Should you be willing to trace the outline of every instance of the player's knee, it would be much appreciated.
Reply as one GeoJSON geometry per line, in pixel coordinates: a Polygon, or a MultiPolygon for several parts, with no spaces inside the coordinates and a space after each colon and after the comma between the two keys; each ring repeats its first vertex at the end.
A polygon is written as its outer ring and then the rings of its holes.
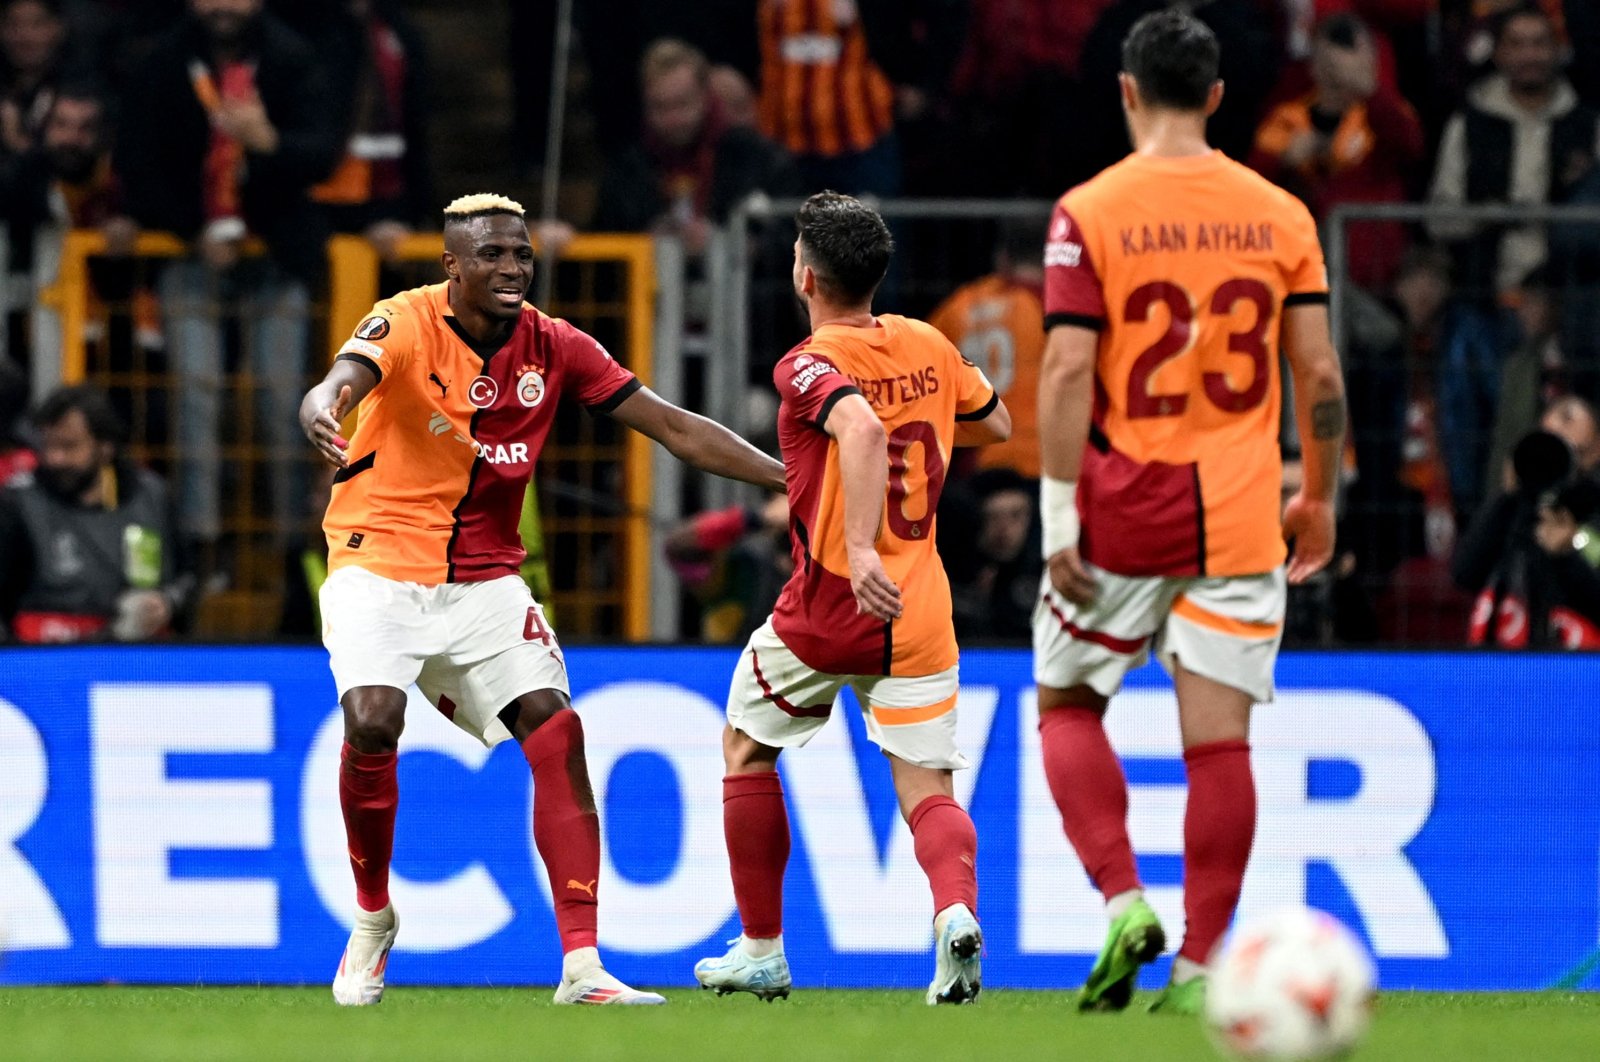
{"type": "Polygon", "coordinates": [[[404,725],[405,697],[404,692],[384,687],[361,687],[347,693],[343,701],[346,742],[358,751],[372,753],[395,750],[404,725]]]}
{"type": "Polygon", "coordinates": [[[741,731],[727,725],[723,737],[723,749],[727,774],[736,774],[775,770],[780,750],[763,744],[741,731]]]}
{"type": "Polygon", "coordinates": [[[521,742],[562,711],[571,709],[570,700],[557,690],[541,690],[520,697],[501,712],[500,717],[517,741],[521,742]]]}
{"type": "Polygon", "coordinates": [[[1077,708],[1092,711],[1103,715],[1107,709],[1110,699],[1086,684],[1066,688],[1038,687],[1038,707],[1040,711],[1059,708],[1077,708]]]}

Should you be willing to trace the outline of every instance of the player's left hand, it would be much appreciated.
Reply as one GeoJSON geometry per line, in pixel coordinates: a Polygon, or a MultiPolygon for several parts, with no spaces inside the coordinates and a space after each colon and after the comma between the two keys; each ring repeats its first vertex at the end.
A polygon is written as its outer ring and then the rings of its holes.
{"type": "Polygon", "coordinates": [[[888,576],[882,565],[881,558],[875,550],[862,550],[851,554],[849,561],[852,589],[857,602],[858,614],[867,614],[884,622],[900,617],[902,610],[900,590],[888,576]]]}
{"type": "Polygon", "coordinates": [[[1098,584],[1083,561],[1077,547],[1070,547],[1059,551],[1049,558],[1047,566],[1052,586],[1062,597],[1076,605],[1085,606],[1092,604],[1098,590],[1098,584]]]}
{"type": "Polygon", "coordinates": [[[1294,586],[1304,583],[1327,565],[1332,557],[1335,535],[1335,517],[1333,504],[1318,498],[1312,498],[1301,492],[1292,497],[1285,510],[1283,520],[1283,533],[1285,540],[1293,542],[1293,553],[1288,566],[1288,582],[1294,586]]]}

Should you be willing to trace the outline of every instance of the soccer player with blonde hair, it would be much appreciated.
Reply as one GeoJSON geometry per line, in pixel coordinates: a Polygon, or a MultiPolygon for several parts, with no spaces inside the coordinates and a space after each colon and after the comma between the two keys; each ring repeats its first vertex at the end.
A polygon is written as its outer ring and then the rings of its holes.
{"type": "Polygon", "coordinates": [[[535,258],[521,206],[501,196],[477,195],[457,199],[444,210],[444,281],[383,299],[356,327],[324,380],[304,396],[300,424],[321,455],[338,467],[325,520],[330,574],[320,594],[325,638],[346,725],[339,784],[358,910],[332,989],[340,1005],[378,1003],[399,923],[387,889],[397,803],[396,752],[411,683],[449,719],[489,746],[511,738],[519,744],[534,776],[533,837],[549,878],[564,956],[557,1004],[662,1004],[662,996],[631,989],[603,970],[595,945],[600,851],[597,814],[587,772],[580,719],[572,709],[563,654],[540,606],[518,574],[524,555],[517,529],[524,495],[563,397],[642,432],[694,467],[779,491],[783,488],[782,466],[721,426],[661,400],[585,333],[526,304],[535,258]],[[359,406],[359,423],[350,440],[341,437],[341,418],[359,406]]]}

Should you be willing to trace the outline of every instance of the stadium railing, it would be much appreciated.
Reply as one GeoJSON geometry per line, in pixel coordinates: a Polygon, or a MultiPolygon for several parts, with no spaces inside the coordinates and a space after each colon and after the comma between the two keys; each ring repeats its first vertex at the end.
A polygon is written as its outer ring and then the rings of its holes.
{"type": "MultiPolygon", "coordinates": [[[[1434,387],[1431,364],[1415,345],[1399,353],[1364,350],[1351,326],[1360,312],[1393,313],[1391,292],[1364,292],[1351,281],[1350,234],[1370,224],[1402,224],[1409,244],[1421,243],[1427,228],[1463,230],[1470,225],[1546,225],[1572,238],[1600,220],[1600,207],[1434,207],[1424,204],[1362,204],[1342,207],[1328,220],[1324,233],[1336,344],[1344,356],[1352,390],[1353,436],[1341,539],[1342,560],[1321,579],[1293,593],[1288,639],[1295,644],[1324,646],[1372,642],[1420,646],[1462,644],[1473,601],[1450,583],[1447,552],[1440,545],[1463,534],[1476,506],[1496,488],[1485,473],[1458,494],[1468,503],[1448,517],[1428,517],[1413,488],[1373,492],[1373,484],[1419,474],[1414,466],[1373,468],[1373,453],[1393,467],[1406,445],[1406,406],[1398,407],[1399,419],[1374,417],[1373,407],[1410,397],[1409,389],[1434,387]]],[[[792,219],[801,202],[753,196],[733,213],[718,265],[726,281],[716,291],[715,348],[732,353],[709,366],[708,415],[758,437],[772,420],[750,395],[770,394],[770,366],[806,334],[790,290],[792,219]]],[[[882,309],[924,317],[958,286],[993,269],[994,248],[1002,220],[1038,221],[1041,246],[1051,202],[903,199],[876,203],[894,231],[899,248],[877,305],[882,309]]],[[[1600,357],[1575,348],[1600,341],[1600,297],[1584,286],[1594,281],[1557,272],[1549,277],[1573,374],[1600,378],[1600,357]]],[[[1451,320],[1487,319],[1505,345],[1514,342],[1517,312],[1491,293],[1454,279],[1444,298],[1451,320]]],[[[1509,348],[1452,373],[1450,395],[1496,396],[1502,365],[1517,355],[1509,348]]],[[[1498,406],[1482,402],[1462,444],[1489,453],[1493,448],[1498,406]]],[[[1297,454],[1292,402],[1286,400],[1282,439],[1289,459],[1297,454]]],[[[718,484],[722,504],[741,496],[736,485],[718,484]]],[[[1589,245],[1600,248],[1600,229],[1589,228],[1589,245]]]]}
{"type": "MultiPolygon", "coordinates": [[[[652,446],[646,438],[567,407],[559,415],[541,462],[538,502],[549,574],[548,603],[566,637],[640,640],[664,634],[662,621],[652,622],[652,607],[664,614],[675,599],[669,592],[657,606],[651,591],[658,541],[651,513],[670,518],[677,510],[653,495],[652,446]]],[[[36,397],[60,384],[91,380],[110,390],[130,422],[132,457],[170,476],[182,458],[169,425],[172,382],[160,349],[158,321],[149,282],[161,261],[186,254],[185,243],[165,233],[141,233],[128,264],[133,276],[117,286],[132,295],[108,302],[96,293],[95,272],[106,259],[104,237],[96,230],[77,230],[39,239],[30,292],[9,292],[12,305],[32,304],[27,339],[36,397]]],[[[228,479],[221,514],[228,587],[205,597],[196,617],[196,633],[209,637],[265,637],[275,633],[288,570],[281,548],[262,548],[315,530],[313,520],[287,528],[261,502],[263,472],[271,455],[251,431],[254,383],[242,368],[229,374],[224,403],[222,453],[228,479]]],[[[545,309],[587,330],[646,381],[654,381],[658,304],[658,251],[648,236],[583,235],[568,243],[557,260],[553,304],[545,309]]],[[[437,280],[442,236],[418,233],[402,241],[394,262],[384,263],[364,238],[345,236],[330,239],[328,299],[311,307],[314,376],[376,300],[394,291],[437,280]]],[[[682,284],[669,254],[661,303],[675,302],[682,284]]],[[[309,454],[295,453],[293,459],[311,465],[309,454]]]]}

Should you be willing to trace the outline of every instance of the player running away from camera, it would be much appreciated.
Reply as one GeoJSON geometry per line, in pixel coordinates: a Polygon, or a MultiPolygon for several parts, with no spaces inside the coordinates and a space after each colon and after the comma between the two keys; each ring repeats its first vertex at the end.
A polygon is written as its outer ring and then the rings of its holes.
{"type": "Polygon", "coordinates": [[[600,839],[578,717],[572,709],[562,651],[518,571],[524,555],[517,531],[523,498],[561,399],[570,398],[646,434],[696,468],[782,490],[782,466],[722,427],[659,399],[587,334],[526,304],[535,258],[520,205],[498,196],[474,195],[455,200],[444,210],[445,282],[404,292],[377,304],[342,348],[326,379],[305,395],[300,423],[322,456],[338,466],[326,518],[330,574],[321,592],[324,637],[346,723],[339,786],[357,898],[354,926],[332,987],[337,1003],[356,1006],[379,1002],[398,921],[387,890],[397,803],[396,751],[412,682],[450,720],[488,745],[512,738],[520,744],[534,779],[533,837],[549,878],[564,956],[556,1003],[663,1003],[662,996],[629,989],[603,969],[595,947],[600,839]],[[359,424],[348,442],[340,436],[340,420],[359,403],[359,424]]]}
{"type": "Polygon", "coordinates": [[[893,241],[880,215],[854,198],[825,191],[808,199],[799,212],[792,282],[809,315],[812,336],[780,360],[773,375],[780,394],[778,429],[787,474],[794,572],[767,622],[751,636],[731,680],[725,734],[724,825],[742,934],[726,955],[699,961],[694,972],[704,988],[786,997],[792,984],[781,936],[782,890],[791,841],[777,763],[782,749],[805,745],[826,723],[838,693],[850,686],[865,712],[868,732],[889,762],[898,801],[933,893],[937,972],[926,996],[928,1004],[970,1002],[980,990],[981,932],[976,917],[976,836],[971,819],[953,796],[952,771],[970,766],[955,744],[958,661],[949,586],[935,547],[935,513],[954,446],[1002,442],[1010,433],[1010,416],[986,379],[940,332],[918,320],[871,313],[872,297],[888,266],[893,241]]]}
{"type": "Polygon", "coordinates": [[[1062,197],[1053,215],[1046,244],[1046,350],[1039,392],[1044,553],[1049,566],[1034,620],[1035,673],[1045,774],[1071,844],[1106,902],[1110,931],[1079,1000],[1083,1009],[1120,1009],[1129,1005],[1139,969],[1165,948],[1165,932],[1144,897],[1127,829],[1128,787],[1103,725],[1107,704],[1129,672],[1155,653],[1174,681],[1188,786],[1184,831],[1184,939],[1157,1008],[1189,1013],[1203,1003],[1205,963],[1234,913],[1255,830],[1256,802],[1247,738],[1253,703],[1270,701],[1289,583],[1302,583],[1327,564],[1333,544],[1336,476],[1346,417],[1340,363],[1329,339],[1326,276],[1313,220],[1301,202],[1208,146],[1204,129],[1222,96],[1217,38],[1199,20],[1169,9],[1138,20],[1123,45],[1122,101],[1135,150],[1129,157],[1062,197]],[[1280,350],[1292,371],[1305,473],[1301,491],[1280,511],[1280,350]]]}

